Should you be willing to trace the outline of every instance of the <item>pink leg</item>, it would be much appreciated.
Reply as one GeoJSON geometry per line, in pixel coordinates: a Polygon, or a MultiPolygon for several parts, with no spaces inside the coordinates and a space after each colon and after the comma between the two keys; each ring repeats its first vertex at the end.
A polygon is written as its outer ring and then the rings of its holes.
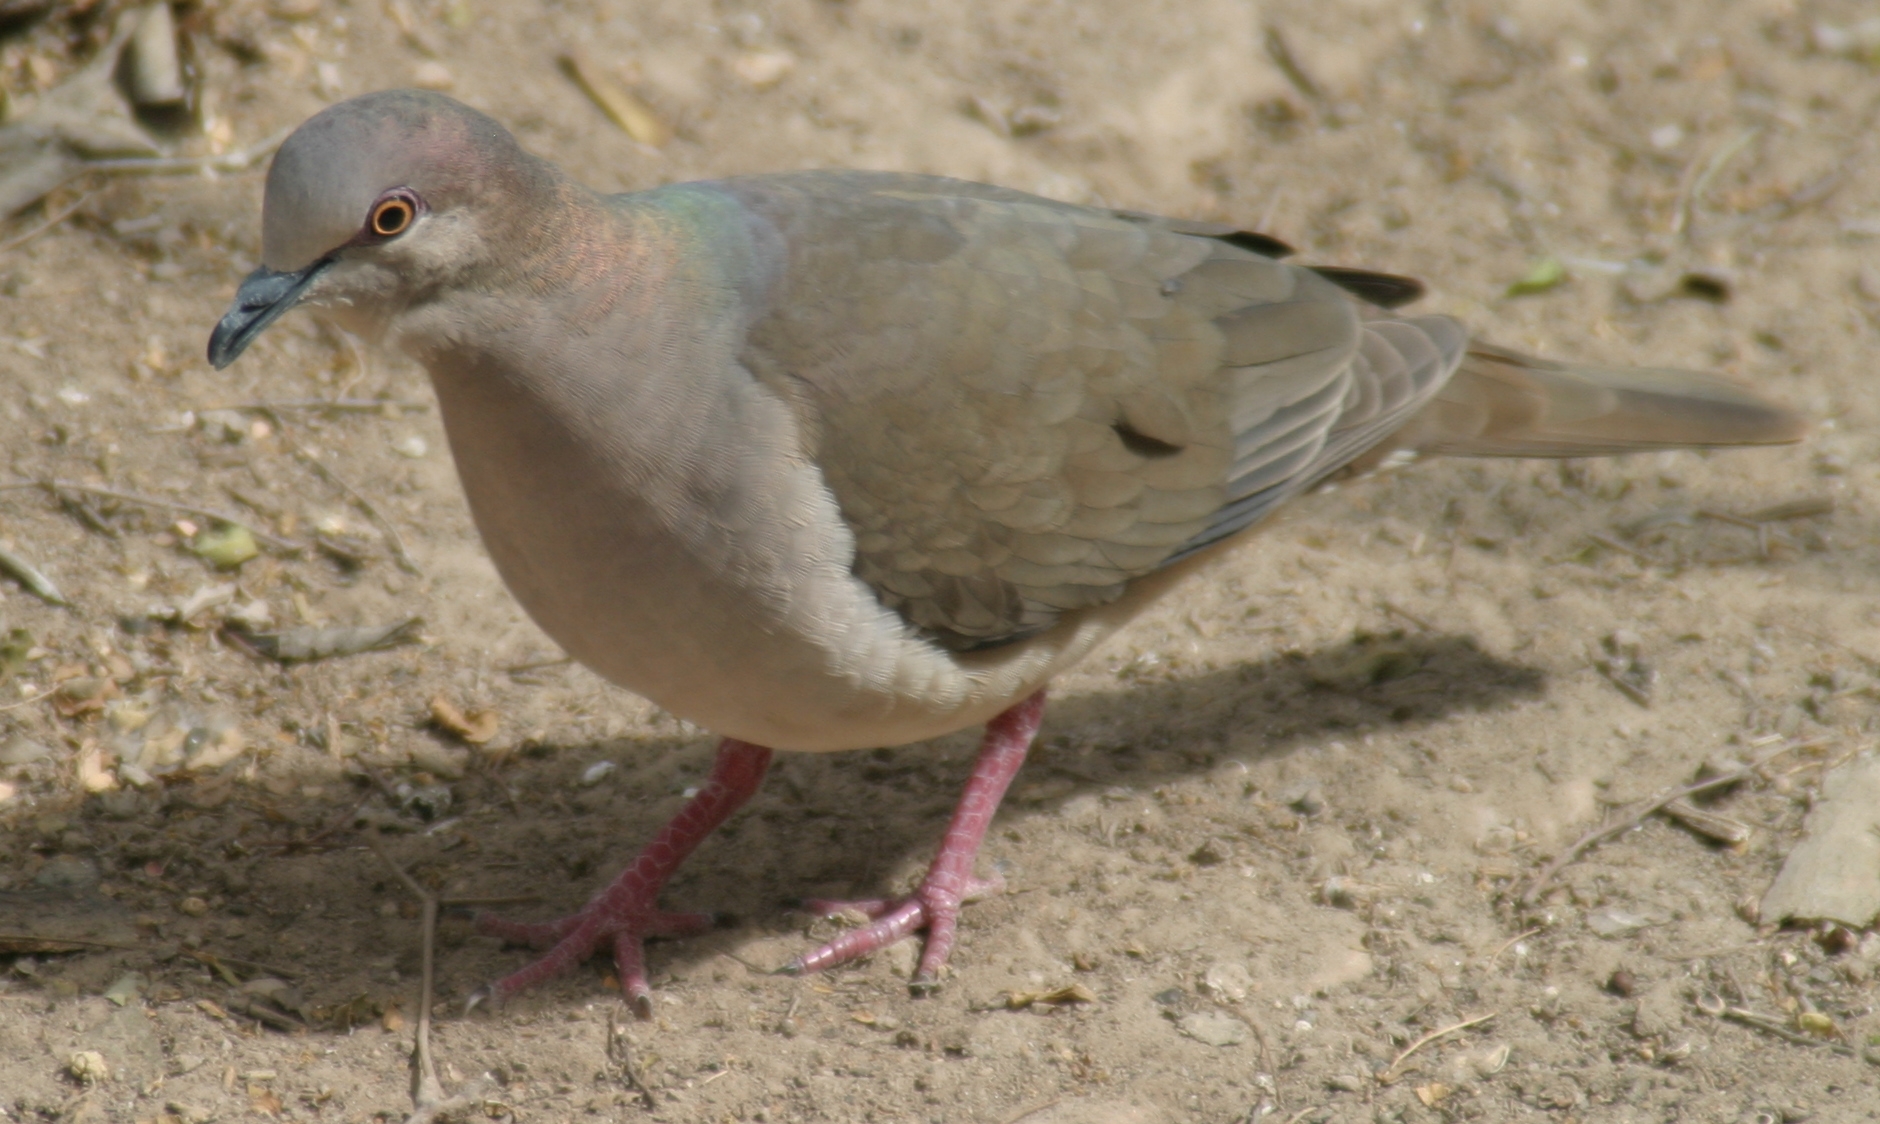
{"type": "Polygon", "coordinates": [[[973,878],[972,871],[978,849],[1007,788],[1018,771],[1041,724],[1045,692],[1040,691],[989,722],[980,753],[932,865],[919,887],[903,902],[872,900],[849,903],[822,901],[809,903],[811,909],[826,915],[855,907],[874,920],[869,924],[849,932],[790,963],[788,970],[801,973],[815,972],[877,951],[925,927],[927,941],[913,983],[917,990],[932,990],[954,944],[961,903],[1001,887],[1002,883],[973,878]]]}
{"type": "Polygon", "coordinates": [[[761,782],[772,757],[771,749],[727,738],[721,743],[709,780],[615,880],[576,914],[548,923],[514,923],[483,914],[476,919],[481,932],[550,951],[533,963],[471,995],[470,1007],[483,1000],[502,1001],[585,960],[604,945],[612,945],[623,991],[640,1018],[650,1018],[652,1009],[642,950],[643,938],[691,935],[708,929],[714,921],[710,914],[659,911],[655,901],[664,884],[696,846],[751,797],[761,782]]]}

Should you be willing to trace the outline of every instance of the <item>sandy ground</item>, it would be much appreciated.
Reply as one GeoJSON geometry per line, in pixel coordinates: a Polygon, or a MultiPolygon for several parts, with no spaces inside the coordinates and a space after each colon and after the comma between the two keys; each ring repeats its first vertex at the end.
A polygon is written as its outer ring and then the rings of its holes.
{"type": "MultiPolygon", "coordinates": [[[[765,974],[832,929],[787,910],[791,897],[905,889],[923,868],[969,760],[973,739],[781,762],[762,793],[679,874],[668,902],[736,913],[735,927],[653,950],[657,1019],[627,1022],[601,961],[494,1012],[458,1013],[467,993],[525,958],[448,920],[438,939],[436,1056],[450,1090],[480,1082],[483,1119],[737,1121],[1850,1121],[1880,1116],[1879,938],[1757,927],[1752,907],[1796,837],[1824,765],[1870,746],[1880,692],[1880,475],[1871,352],[1880,300],[1876,47],[1846,36],[1872,9],[1836,2],[1221,0],[803,0],[750,4],[364,0],[191,8],[208,114],[229,144],[261,139],[344,95],[420,80],[443,84],[600,189],[818,165],[936,171],[1061,197],[1248,224],[1297,244],[1306,258],[1425,277],[1428,307],[1460,316],[1495,341],[1569,358],[1721,369],[1822,419],[1803,448],[1592,463],[1441,462],[1304,500],[1060,684],[1042,739],[982,854],[1013,891],[971,908],[946,989],[925,1001],[906,994],[911,947],[813,980],[765,974]],[[1808,743],[1711,806],[1753,830],[1733,849],[1653,817],[1564,870],[1534,907],[1515,901],[1540,864],[1620,805],[1791,738],[1808,743]],[[678,135],[657,153],[629,141],[556,68],[571,43],[637,90],[678,135]],[[1505,292],[1545,258],[1566,263],[1566,282],[1527,297],[1505,292]],[[1600,672],[1613,659],[1656,674],[1643,705],[1600,672]],[[1009,998],[1077,986],[1086,1000],[1010,1009],[1009,998]]],[[[72,601],[63,609],[1,584],[0,837],[0,1120],[402,1120],[420,954],[418,906],[353,825],[380,826],[385,853],[444,895],[535,895],[512,911],[543,918],[579,906],[674,808],[709,763],[712,739],[567,664],[503,593],[470,528],[422,373],[290,317],[224,375],[200,359],[207,332],[256,256],[260,174],[82,180],[0,230],[5,240],[75,202],[70,219],[0,255],[0,543],[40,565],[72,601]],[[11,486],[51,478],[232,512],[281,537],[336,545],[219,571],[188,549],[188,516],[124,500],[11,486]],[[275,627],[423,622],[420,644],[287,668],[242,650],[221,625],[267,613],[275,627]],[[476,750],[429,724],[435,696],[499,720],[476,750]],[[339,396],[394,404],[346,414],[291,405],[339,396]],[[85,1085],[70,1060],[86,1050],[105,1064],[85,1085]],[[96,946],[25,941],[50,929],[96,946]]],[[[75,62],[50,24],[5,39],[0,76],[17,100],[75,62]]]]}

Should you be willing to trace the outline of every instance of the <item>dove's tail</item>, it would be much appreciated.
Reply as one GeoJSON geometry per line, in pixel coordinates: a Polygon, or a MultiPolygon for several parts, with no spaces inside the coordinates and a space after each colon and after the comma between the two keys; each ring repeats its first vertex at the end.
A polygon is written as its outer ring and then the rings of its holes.
{"type": "Polygon", "coordinates": [[[1529,457],[1572,457],[1679,448],[1787,444],[1807,436],[1810,424],[1799,414],[1712,374],[1665,368],[1623,368],[1562,364],[1475,342],[1444,389],[1383,445],[1422,454],[1529,457]]]}

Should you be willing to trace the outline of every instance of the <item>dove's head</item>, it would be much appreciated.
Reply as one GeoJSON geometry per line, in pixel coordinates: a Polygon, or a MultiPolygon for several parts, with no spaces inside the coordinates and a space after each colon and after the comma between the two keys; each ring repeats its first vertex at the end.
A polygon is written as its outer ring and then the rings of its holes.
{"type": "Polygon", "coordinates": [[[415,90],[395,90],[361,96],[330,107],[303,123],[277,151],[268,174],[263,209],[263,264],[244,280],[230,309],[213,332],[207,356],[217,369],[229,365],[276,317],[301,303],[323,307],[346,327],[374,336],[388,320],[427,294],[451,287],[480,285],[533,240],[531,230],[559,190],[559,177],[549,164],[525,153],[511,134],[493,119],[443,95],[415,90]]]}

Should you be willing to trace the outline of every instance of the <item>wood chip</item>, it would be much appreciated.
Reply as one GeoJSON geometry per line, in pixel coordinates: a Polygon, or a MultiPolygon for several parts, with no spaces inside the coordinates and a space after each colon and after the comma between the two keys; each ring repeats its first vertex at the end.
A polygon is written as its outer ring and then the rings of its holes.
{"type": "Polygon", "coordinates": [[[500,727],[500,716],[495,710],[481,709],[464,712],[444,696],[438,695],[430,701],[432,720],[439,727],[472,745],[481,745],[494,737],[500,727]]]}
{"type": "Polygon", "coordinates": [[[1660,810],[1687,828],[1712,840],[1734,847],[1746,844],[1752,836],[1752,828],[1740,821],[1702,809],[1687,800],[1673,800],[1660,810]]]}

